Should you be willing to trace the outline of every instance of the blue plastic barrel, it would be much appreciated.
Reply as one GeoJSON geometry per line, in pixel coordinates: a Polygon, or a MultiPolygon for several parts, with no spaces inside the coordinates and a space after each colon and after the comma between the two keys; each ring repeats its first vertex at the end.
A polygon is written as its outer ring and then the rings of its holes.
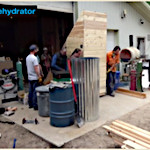
{"type": "Polygon", "coordinates": [[[72,86],[70,83],[68,86],[64,88],[56,87],[51,89],[51,88],[49,89],[50,93],[50,123],[52,126],[59,127],[64,127],[69,126],[74,124],[75,112],[74,98],[73,93],[72,86]]]}
{"type": "Polygon", "coordinates": [[[119,86],[120,82],[120,71],[116,71],[116,75],[115,82],[114,90],[117,90],[119,86]]]}

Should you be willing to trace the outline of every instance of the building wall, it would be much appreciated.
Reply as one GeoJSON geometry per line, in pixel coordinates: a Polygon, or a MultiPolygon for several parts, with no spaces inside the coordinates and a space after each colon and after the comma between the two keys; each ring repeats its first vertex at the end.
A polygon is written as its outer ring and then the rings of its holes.
{"type": "Polygon", "coordinates": [[[78,4],[78,12],[79,16],[80,14],[83,10],[95,11],[97,12],[106,13],[107,17],[107,30],[118,30],[118,43],[121,48],[125,48],[129,46],[129,35],[133,35],[133,46],[136,47],[137,47],[137,37],[145,37],[145,47],[146,55],[149,55],[148,57],[150,58],[150,41],[147,40],[148,33],[149,35],[150,33],[150,22],[149,22],[142,17],[131,5],[125,2],[85,2],[79,1],[78,4]],[[125,18],[123,19],[121,19],[121,14],[124,9],[126,10],[127,14],[125,18]],[[140,18],[144,19],[144,24],[140,24],[140,18]]]}
{"type": "Polygon", "coordinates": [[[28,5],[26,6],[32,5],[37,6],[38,9],[50,10],[55,11],[63,12],[72,13],[72,2],[64,2],[66,1],[62,2],[56,2],[44,1],[46,2],[38,1],[28,1],[24,2],[18,1],[20,2],[11,1],[7,2],[9,1],[2,1],[0,2],[1,4],[12,5],[28,5]]]}

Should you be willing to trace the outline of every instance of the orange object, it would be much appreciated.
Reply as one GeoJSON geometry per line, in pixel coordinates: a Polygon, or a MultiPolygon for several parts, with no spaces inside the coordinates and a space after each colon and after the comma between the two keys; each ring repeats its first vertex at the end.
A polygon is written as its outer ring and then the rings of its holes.
{"type": "Polygon", "coordinates": [[[112,72],[116,72],[116,65],[114,64],[118,64],[120,61],[120,55],[119,54],[115,55],[114,55],[113,51],[111,51],[107,53],[107,65],[110,66],[108,69],[108,71],[110,67],[111,68],[113,66],[114,66],[111,70],[112,72]]]}
{"type": "Polygon", "coordinates": [[[41,83],[42,81],[42,77],[39,77],[38,82],[41,83]]]}

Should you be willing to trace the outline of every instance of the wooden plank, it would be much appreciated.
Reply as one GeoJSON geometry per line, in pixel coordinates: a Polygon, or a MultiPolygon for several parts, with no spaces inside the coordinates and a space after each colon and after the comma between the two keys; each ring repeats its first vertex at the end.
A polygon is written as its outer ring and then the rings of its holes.
{"type": "Polygon", "coordinates": [[[83,19],[82,22],[83,20],[94,21],[107,22],[107,18],[102,18],[90,16],[83,16],[83,19]]]}
{"type": "Polygon", "coordinates": [[[146,143],[150,144],[150,137],[146,136],[144,135],[146,134],[141,133],[138,131],[133,130],[125,126],[123,126],[117,123],[118,122],[113,122],[111,126],[110,124],[110,127],[119,131],[122,133],[124,133],[130,136],[142,141],[146,143]]]}
{"type": "Polygon", "coordinates": [[[92,56],[95,55],[97,57],[101,55],[100,59],[101,58],[101,60],[103,60],[104,61],[106,59],[106,54],[105,53],[103,53],[103,51],[100,51],[100,50],[94,50],[92,49],[84,52],[85,57],[86,55],[89,55],[92,56]],[[102,57],[102,58],[101,58],[102,57]]]}
{"type": "MultiPolygon", "coordinates": [[[[150,143],[150,135],[148,134],[146,134],[138,130],[135,129],[137,128],[131,128],[122,124],[119,123],[115,121],[113,121],[112,124],[120,128],[128,131],[133,133],[134,134],[146,139],[149,140],[150,143]]],[[[139,127],[139,129],[140,129],[140,128],[139,127]]],[[[145,130],[144,129],[144,131],[145,131],[145,130]]],[[[150,132],[149,131],[149,133],[150,133],[150,132]]]]}
{"type": "Polygon", "coordinates": [[[147,149],[147,148],[136,143],[130,140],[125,140],[123,143],[128,146],[129,146],[135,149],[147,149]]]}
{"type": "Polygon", "coordinates": [[[92,29],[88,30],[90,29],[86,29],[84,30],[85,36],[91,35],[89,36],[106,36],[107,34],[106,30],[96,30],[92,29]]]}
{"type": "Polygon", "coordinates": [[[83,32],[85,32],[81,29],[77,29],[79,30],[74,30],[69,34],[69,38],[71,36],[78,37],[82,37],[83,38],[84,37],[83,32]]]}
{"type": "Polygon", "coordinates": [[[119,145],[120,145],[120,148],[123,144],[123,142],[118,139],[119,138],[113,137],[112,136],[113,141],[119,145]]]}
{"type": "Polygon", "coordinates": [[[118,93],[120,93],[131,96],[144,99],[145,97],[146,99],[146,94],[141,92],[128,90],[127,89],[119,88],[115,91],[118,93]]]}
{"type": "Polygon", "coordinates": [[[115,134],[111,132],[107,134],[112,138],[112,139],[114,142],[120,145],[120,148],[123,144],[123,143],[126,139],[115,134]]]}
{"type": "Polygon", "coordinates": [[[102,23],[95,21],[84,21],[84,27],[85,29],[89,29],[102,30],[106,29],[107,26],[106,23],[102,23]]]}
{"type": "Polygon", "coordinates": [[[150,145],[144,142],[130,136],[117,130],[110,127],[106,125],[104,125],[103,128],[110,132],[115,133],[115,134],[120,136],[121,137],[128,139],[135,142],[136,143],[141,145],[147,148],[150,148],[150,145]]]}
{"type": "Polygon", "coordinates": [[[145,134],[150,136],[150,132],[135,126],[128,123],[124,122],[120,120],[115,120],[115,122],[117,122],[130,128],[134,130],[140,131],[141,132],[145,134]]]}
{"type": "Polygon", "coordinates": [[[106,18],[107,16],[107,15],[103,13],[93,12],[87,11],[83,11],[82,15],[83,14],[84,15],[96,17],[106,18]]]}
{"type": "Polygon", "coordinates": [[[106,43],[103,39],[104,42],[103,43],[99,43],[98,45],[91,44],[88,42],[89,43],[84,43],[84,48],[89,48],[89,49],[93,48],[93,49],[98,47],[102,50],[103,48],[104,53],[106,53],[106,45],[105,46],[106,43]],[[105,51],[104,51],[104,50],[105,50],[105,51]]]}
{"type": "Polygon", "coordinates": [[[75,42],[81,43],[82,42],[83,43],[84,38],[80,38],[76,37],[78,38],[70,37],[67,39],[67,43],[72,44],[73,43],[77,43],[75,42]]]}
{"type": "Polygon", "coordinates": [[[83,21],[77,21],[74,26],[82,26],[83,25],[83,21]]]}
{"type": "Polygon", "coordinates": [[[73,30],[71,31],[82,30],[84,29],[84,26],[74,26],[73,30]]]}
{"type": "Polygon", "coordinates": [[[133,149],[133,148],[126,145],[122,145],[121,148],[122,149],[133,149]]]}

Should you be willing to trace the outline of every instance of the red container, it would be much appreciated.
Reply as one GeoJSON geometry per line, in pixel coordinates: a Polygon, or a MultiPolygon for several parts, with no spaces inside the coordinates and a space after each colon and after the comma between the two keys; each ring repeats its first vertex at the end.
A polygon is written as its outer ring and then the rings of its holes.
{"type": "Polygon", "coordinates": [[[132,69],[131,71],[130,82],[130,90],[134,90],[135,92],[136,88],[136,70],[132,69]]]}

